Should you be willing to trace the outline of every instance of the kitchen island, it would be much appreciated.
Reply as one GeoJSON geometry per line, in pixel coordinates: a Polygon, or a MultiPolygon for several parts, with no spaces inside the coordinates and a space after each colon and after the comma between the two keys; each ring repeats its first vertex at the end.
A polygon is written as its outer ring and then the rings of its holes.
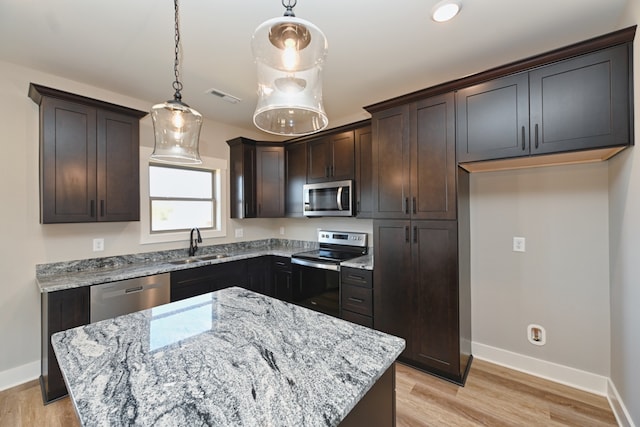
{"type": "Polygon", "coordinates": [[[367,425],[395,425],[395,379],[394,362],[405,346],[404,340],[240,288],[234,287],[57,333],[52,336],[52,343],[80,421],[84,425],[191,425],[252,426],[317,426],[356,425],[366,419],[367,425]]]}

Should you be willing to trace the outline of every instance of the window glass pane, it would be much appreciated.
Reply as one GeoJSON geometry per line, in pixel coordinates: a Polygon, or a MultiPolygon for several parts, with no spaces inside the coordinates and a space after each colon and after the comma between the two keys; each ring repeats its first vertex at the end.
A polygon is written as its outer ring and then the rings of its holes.
{"type": "Polygon", "coordinates": [[[156,166],[149,166],[149,175],[150,197],[193,198],[208,199],[212,199],[213,174],[209,171],[156,166]]]}
{"type": "Polygon", "coordinates": [[[213,228],[213,201],[189,201],[167,200],[151,200],[151,231],[158,231],[176,230],[185,229],[190,229],[194,227],[203,228],[213,228]]]}

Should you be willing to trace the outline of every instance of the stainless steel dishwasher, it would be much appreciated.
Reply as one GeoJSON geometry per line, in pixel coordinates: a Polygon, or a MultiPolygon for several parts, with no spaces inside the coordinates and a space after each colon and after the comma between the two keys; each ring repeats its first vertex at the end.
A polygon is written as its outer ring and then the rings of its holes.
{"type": "Polygon", "coordinates": [[[91,286],[90,291],[90,319],[91,323],[165,304],[170,302],[170,272],[154,275],[91,286]]]}

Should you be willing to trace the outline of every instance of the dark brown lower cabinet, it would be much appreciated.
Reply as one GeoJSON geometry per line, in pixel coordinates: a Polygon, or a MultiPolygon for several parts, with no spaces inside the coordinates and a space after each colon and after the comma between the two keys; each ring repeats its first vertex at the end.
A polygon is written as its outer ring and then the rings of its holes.
{"type": "Polygon", "coordinates": [[[342,267],[340,272],[341,278],[340,286],[341,312],[341,318],[348,321],[372,328],[373,324],[373,271],[347,267],[342,267]]]}
{"type": "Polygon", "coordinates": [[[273,288],[272,271],[272,256],[263,256],[255,258],[251,258],[247,260],[247,289],[269,296],[273,296],[274,292],[273,288]]]}
{"type": "Polygon", "coordinates": [[[89,287],[85,287],[51,292],[41,293],[41,374],[40,381],[44,403],[49,403],[67,395],[66,387],[54,352],[51,343],[51,337],[54,333],[89,323],[89,287]]]}
{"type": "Polygon", "coordinates": [[[247,264],[247,260],[239,260],[176,271],[171,273],[171,302],[180,300],[234,286],[248,288],[247,264]]]}
{"type": "Polygon", "coordinates": [[[272,263],[273,297],[286,302],[291,302],[293,298],[292,289],[292,282],[291,259],[287,257],[273,256],[272,259],[272,263]]]}
{"type": "Polygon", "coordinates": [[[374,280],[374,328],[404,338],[408,345],[398,360],[463,385],[470,360],[470,316],[466,302],[468,285],[459,280],[458,245],[458,222],[434,220],[374,220],[375,261],[374,280]]]}

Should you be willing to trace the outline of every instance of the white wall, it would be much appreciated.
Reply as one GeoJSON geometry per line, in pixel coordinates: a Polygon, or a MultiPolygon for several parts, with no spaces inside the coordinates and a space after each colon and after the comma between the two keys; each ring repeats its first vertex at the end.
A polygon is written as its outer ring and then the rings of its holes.
{"type": "Polygon", "coordinates": [[[522,170],[471,174],[471,271],[472,293],[472,336],[475,343],[605,376],[609,375],[609,296],[607,163],[559,166],[522,170]],[[546,328],[547,340],[545,346],[535,346],[527,341],[528,324],[538,324],[546,328]],[[526,237],[526,253],[512,252],[512,240],[514,236],[526,237]]]}
{"type": "MultiPolygon", "coordinates": [[[[637,33],[634,45],[634,57],[635,141],[636,147],[617,156],[609,162],[610,168],[610,249],[611,317],[612,328],[611,347],[611,378],[618,395],[626,405],[627,414],[636,424],[640,425],[640,364],[640,270],[640,152],[638,145],[640,140],[640,44],[637,33]]],[[[634,25],[640,21],[640,4],[636,1],[631,1],[624,16],[623,26],[634,25]]]]}

